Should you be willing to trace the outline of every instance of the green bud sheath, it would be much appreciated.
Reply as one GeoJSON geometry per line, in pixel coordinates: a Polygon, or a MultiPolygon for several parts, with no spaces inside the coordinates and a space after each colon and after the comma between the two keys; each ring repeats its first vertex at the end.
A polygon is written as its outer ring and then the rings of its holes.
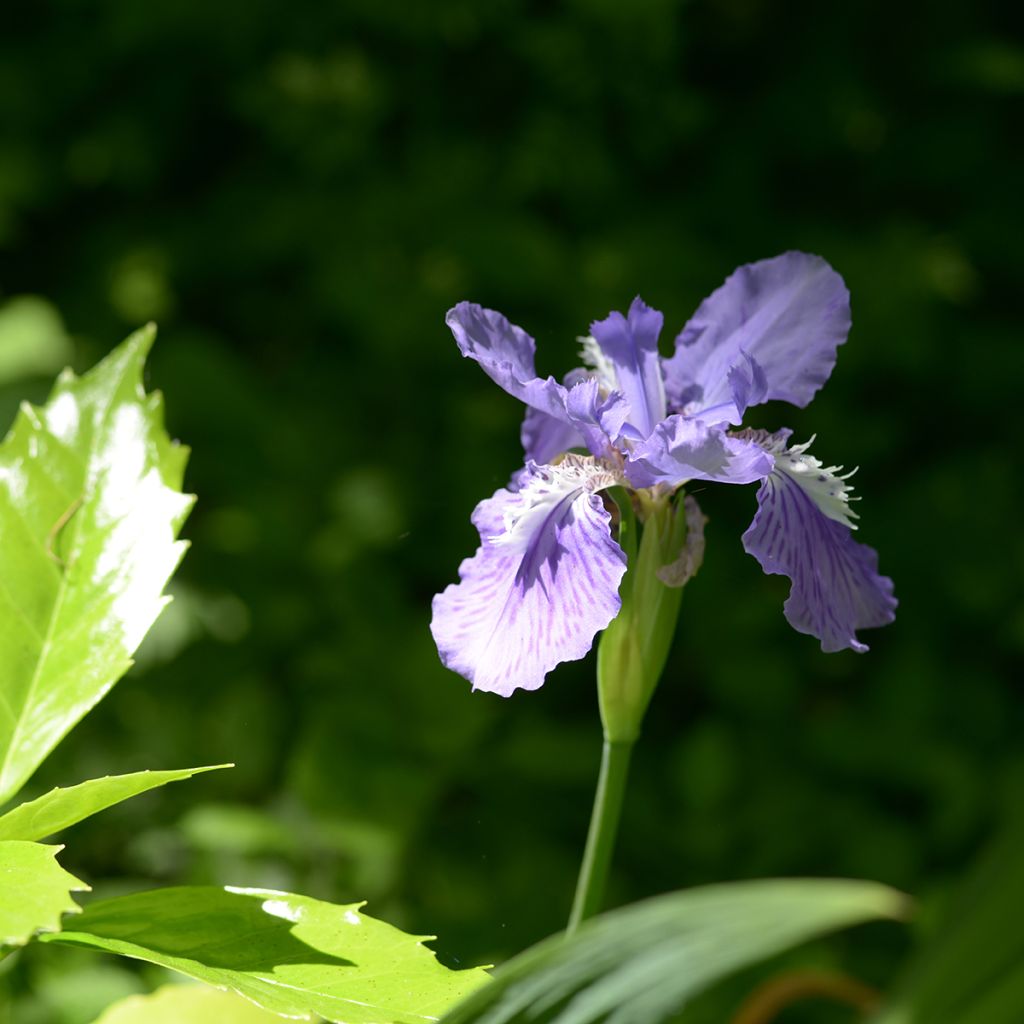
{"type": "Polygon", "coordinates": [[[600,709],[605,736],[610,741],[631,743],[638,737],[643,717],[664,667],[676,627],[683,587],[668,587],[658,577],[658,570],[676,560],[686,540],[686,520],[680,491],[674,498],[662,497],[645,501],[642,510],[645,514],[642,532],[637,548],[635,516],[623,514],[620,531],[633,536],[620,538],[629,559],[629,566],[620,591],[622,610],[602,634],[599,644],[597,672],[600,709]]]}

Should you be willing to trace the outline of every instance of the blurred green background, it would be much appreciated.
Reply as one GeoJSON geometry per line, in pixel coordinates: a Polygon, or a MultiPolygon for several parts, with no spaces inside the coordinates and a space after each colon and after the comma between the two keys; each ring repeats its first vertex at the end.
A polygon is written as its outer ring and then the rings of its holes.
{"type": "MultiPolygon", "coordinates": [[[[871,653],[826,656],[782,619],[785,581],[764,576],[738,540],[754,511],[754,488],[706,488],[698,496],[710,519],[705,567],[686,592],[679,638],[638,752],[611,891],[616,902],[703,881],[776,874],[851,875],[886,880],[936,905],[1024,790],[1019,681],[1024,639],[1018,402],[1024,366],[1019,316],[1024,52],[1010,6],[567,0],[275,2],[271,0],[60,1],[6,9],[0,55],[0,414],[8,424],[20,397],[42,398],[63,361],[83,370],[144,320],[161,324],[149,381],[166,392],[170,431],[194,448],[187,483],[200,497],[186,530],[193,546],[173,586],[177,596],[129,675],[52,757],[25,794],[107,773],[232,761],[239,767],[153,793],[77,827],[64,863],[100,890],[189,881],[274,886],[341,901],[368,899],[370,912],[417,932],[436,933],[446,963],[495,961],[562,926],[584,836],[600,746],[591,661],[560,668],[541,691],[506,700],[478,693],[439,665],[429,633],[430,601],[476,544],[468,513],[518,466],[520,407],[455,350],[443,313],[462,297],[499,309],[537,337],[542,374],[575,365],[576,334],[638,293],[666,313],[666,346],[699,301],[737,265],[795,247],[823,254],[849,283],[855,323],[832,379],[809,410],[763,407],[755,425],[793,427],[827,461],[859,466],[861,539],[877,547],[902,601],[895,625],[870,635],[871,653]]],[[[38,949],[18,963],[16,987],[45,993],[24,1002],[19,1021],[83,1019],[83,1000],[140,984],[119,965],[38,949]]],[[[851,953],[865,976],[881,981],[906,940],[884,929],[851,953]]]]}

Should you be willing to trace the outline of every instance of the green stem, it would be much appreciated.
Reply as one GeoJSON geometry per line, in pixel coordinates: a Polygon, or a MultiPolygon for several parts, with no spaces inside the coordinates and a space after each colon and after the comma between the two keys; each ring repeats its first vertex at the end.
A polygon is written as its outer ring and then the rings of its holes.
{"type": "Polygon", "coordinates": [[[593,915],[600,909],[618,828],[626,785],[633,741],[612,741],[604,739],[600,772],[584,855],[579,874],[574,901],[567,928],[567,935],[572,935],[583,920],[593,915]]]}

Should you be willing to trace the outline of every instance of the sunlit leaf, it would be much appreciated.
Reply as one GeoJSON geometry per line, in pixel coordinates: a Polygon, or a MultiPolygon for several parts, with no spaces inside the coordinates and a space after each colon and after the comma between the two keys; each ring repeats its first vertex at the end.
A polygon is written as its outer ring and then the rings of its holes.
{"type": "Polygon", "coordinates": [[[348,1024],[417,1024],[438,1018],[448,1007],[486,982],[489,975],[479,969],[452,971],[441,965],[421,940],[361,913],[359,904],[341,906],[270,890],[184,887],[157,890],[90,904],[69,930],[45,939],[95,948],[155,963],[209,984],[233,990],[271,1011],[307,1019],[317,1016],[348,1024]]]}
{"type": "Polygon", "coordinates": [[[142,369],[156,330],[150,326],[134,334],[84,377],[62,373],[45,407],[23,406],[0,452],[0,661],[5,666],[0,685],[0,804],[13,795],[58,741],[110,688],[131,664],[130,657],[165,603],[163,587],[183,554],[185,544],[175,539],[193,499],[179,492],[188,450],[172,442],[163,429],[162,397],[142,390],[142,369]]]}
{"type": "Polygon", "coordinates": [[[89,887],[62,868],[55,859],[63,846],[47,846],[27,841],[0,841],[0,947],[22,946],[37,933],[57,931],[63,914],[76,912],[80,909],[69,893],[76,891],[88,891],[89,887]]]}
{"type": "Polygon", "coordinates": [[[56,788],[35,800],[23,803],[0,817],[0,839],[37,840],[57,832],[111,806],[147,791],[174,781],[184,780],[195,774],[233,766],[219,765],[182,770],[146,771],[118,776],[111,776],[90,780],[69,788],[56,788]]]}
{"type": "Polygon", "coordinates": [[[704,887],[666,895],[608,913],[585,924],[572,940],[554,936],[498,969],[491,984],[472,995],[444,1018],[444,1024],[544,1024],[589,1024],[600,1021],[618,1024],[655,1024],[684,1008],[692,999],[725,976],[835,929],[879,918],[900,918],[905,906],[905,896],[875,883],[838,880],[765,880],[704,887]]]}
{"type": "Polygon", "coordinates": [[[165,986],[150,995],[132,995],[110,1006],[93,1024],[275,1024],[281,1024],[282,1019],[279,1015],[266,1011],[238,995],[202,985],[183,984],[165,986]]]}

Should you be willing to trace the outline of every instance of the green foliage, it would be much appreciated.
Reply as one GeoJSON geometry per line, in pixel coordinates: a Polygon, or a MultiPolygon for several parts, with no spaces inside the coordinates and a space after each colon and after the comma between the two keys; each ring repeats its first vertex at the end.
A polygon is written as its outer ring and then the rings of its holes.
{"type": "Polygon", "coordinates": [[[906,970],[886,1007],[869,1024],[1019,1024],[1024,1006],[1024,930],[1021,926],[1021,909],[1024,905],[1024,822],[1018,819],[984,856],[906,970]]]}
{"type": "Polygon", "coordinates": [[[109,807],[149,790],[202,773],[232,765],[217,765],[183,770],[147,771],[90,780],[69,788],[57,788],[35,800],[23,803],[0,817],[0,839],[38,840],[83,820],[109,807]]]}
{"type": "Polygon", "coordinates": [[[489,976],[481,969],[452,971],[442,966],[420,940],[359,912],[361,905],[339,906],[304,897],[269,890],[184,887],[158,890],[92,903],[65,931],[47,938],[57,942],[86,946],[155,963],[216,986],[228,988],[277,1013],[309,1020],[311,1014],[347,1024],[389,1021],[395,1024],[419,1024],[437,1017],[454,1002],[484,984],[489,976]]]}
{"type": "Polygon", "coordinates": [[[59,866],[55,859],[63,846],[47,846],[28,841],[0,840],[0,957],[4,952],[3,947],[22,946],[39,933],[59,931],[61,915],[80,910],[70,894],[74,891],[87,891],[89,887],[59,866]]]}
{"type": "MultiPolygon", "coordinates": [[[[74,871],[90,879],[270,886],[348,901],[370,895],[380,916],[441,934],[447,958],[501,960],[564,923],[598,760],[591,662],[567,666],[529,701],[489,702],[439,667],[426,627],[430,600],[478,540],[467,512],[517,465],[520,411],[456,356],[442,312],[461,297],[496,307],[538,335],[541,373],[565,371],[588,320],[641,295],[667,312],[664,343],[735,264],[795,246],[823,253],[845,277],[854,297],[854,329],[821,400],[810,410],[766,409],[758,425],[819,432],[822,453],[860,469],[864,541],[877,546],[902,602],[897,624],[873,637],[870,655],[827,657],[784,625],[780,581],[762,577],[737,542],[754,509],[751,491],[708,487],[696,496],[710,517],[706,567],[689,587],[677,640],[643,735],[611,880],[612,903],[723,878],[802,874],[875,877],[939,901],[1007,806],[1024,802],[1018,672],[1024,650],[1018,391],[1024,371],[1019,292],[1021,48],[1004,5],[842,5],[584,0],[561,5],[367,0],[309,8],[177,0],[93,5],[60,0],[12,7],[0,38],[0,282],[6,294],[45,294],[66,318],[80,369],[131,326],[158,315],[166,332],[149,372],[171,396],[170,431],[195,445],[188,484],[202,495],[175,606],[192,625],[173,662],[141,664],[38,771],[33,796],[65,781],[162,764],[239,763],[202,782],[203,805],[184,786],[159,790],[160,815],[138,800],[76,827],[74,871]],[[154,75],[185,54],[191,73],[154,75]],[[192,833],[166,827],[186,813],[200,823],[192,833]]],[[[866,942],[830,944],[828,963],[881,982],[906,950],[893,929],[866,942]]],[[[36,960],[57,947],[23,952],[6,977],[27,987],[36,960]]],[[[984,943],[1014,942],[1020,927],[1004,920],[984,943]]],[[[17,396],[5,388],[0,409],[9,423],[17,396]]],[[[736,1006],[733,990],[704,997],[736,1006]]]]}
{"type": "Polygon", "coordinates": [[[84,377],[63,373],[45,407],[24,405],[0,451],[0,595],[5,625],[0,634],[0,656],[5,666],[0,737],[0,803],[11,797],[66,732],[102,697],[131,664],[130,657],[164,605],[163,588],[184,552],[184,545],[175,539],[193,500],[179,492],[188,451],[170,441],[164,428],[161,396],[144,394],[142,368],[156,331],[151,326],[136,333],[84,377]]]}
{"type": "Polygon", "coordinates": [[[281,1017],[262,1009],[246,999],[231,993],[199,985],[167,985],[146,996],[130,996],[112,1005],[93,1024],[187,1024],[276,1024],[280,1024],[281,1017]]]}
{"type": "Polygon", "coordinates": [[[906,909],[906,898],[889,888],[871,883],[836,880],[768,880],[711,886],[658,897],[594,918],[568,941],[557,935],[499,968],[492,983],[452,1010],[444,1019],[444,1024],[587,1024],[606,1021],[616,1024],[659,1024],[711,986],[731,974],[817,936],[847,926],[881,918],[902,919],[906,909]]]}
{"type": "Polygon", "coordinates": [[[18,296],[0,306],[0,385],[33,375],[55,373],[69,362],[73,353],[71,342],[66,333],[59,313],[52,304],[36,296],[18,296]]]}

